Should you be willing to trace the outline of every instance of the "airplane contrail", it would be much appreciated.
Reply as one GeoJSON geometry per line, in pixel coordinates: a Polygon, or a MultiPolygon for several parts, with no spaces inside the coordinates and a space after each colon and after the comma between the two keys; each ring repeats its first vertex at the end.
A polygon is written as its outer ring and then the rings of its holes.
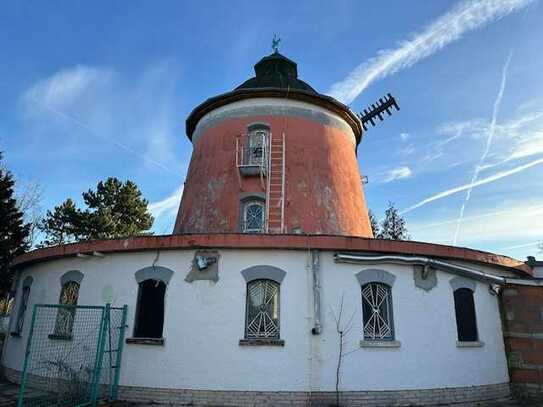
{"type": "Polygon", "coordinates": [[[400,42],[396,48],[380,50],[376,56],[358,66],[344,79],[333,84],[327,93],[333,97],[344,103],[349,104],[365,89],[374,81],[395,73],[410,66],[440,50],[450,43],[459,39],[468,32],[500,19],[533,3],[536,0],[475,0],[462,2],[444,14],[420,32],[412,35],[410,39],[400,42]]]}
{"type": "MultiPolygon", "coordinates": [[[[488,134],[484,151],[475,167],[470,184],[474,184],[477,180],[489,152],[494,137],[498,112],[502,101],[507,79],[507,73],[512,56],[511,52],[502,70],[501,82],[497,97],[494,102],[491,122],[489,127],[488,134]]],[[[461,207],[453,240],[453,245],[457,244],[458,237],[462,220],[464,216],[465,209],[471,197],[471,194],[473,187],[467,188],[467,190],[465,199],[461,207]]]]}
{"type": "Polygon", "coordinates": [[[460,192],[496,181],[503,178],[520,172],[532,167],[543,163],[543,158],[538,159],[506,171],[503,171],[485,178],[479,180],[473,183],[463,185],[449,189],[433,195],[401,211],[400,214],[405,214],[429,203],[454,194],[460,192]]]}

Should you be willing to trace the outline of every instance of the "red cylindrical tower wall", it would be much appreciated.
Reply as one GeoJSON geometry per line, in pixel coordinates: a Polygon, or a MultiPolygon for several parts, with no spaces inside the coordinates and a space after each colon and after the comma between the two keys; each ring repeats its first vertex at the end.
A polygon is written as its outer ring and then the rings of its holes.
{"type": "Polygon", "coordinates": [[[266,191],[266,179],[258,175],[248,176],[241,174],[236,165],[236,138],[247,133],[248,127],[256,123],[267,126],[275,138],[285,133],[285,178],[284,233],[327,234],[372,237],[371,229],[355,152],[357,141],[350,126],[338,115],[321,107],[304,102],[269,98],[265,99],[254,98],[232,103],[213,110],[200,119],[192,137],[194,148],[174,233],[193,233],[240,232],[241,206],[244,199],[251,196],[265,197],[266,191]]]}

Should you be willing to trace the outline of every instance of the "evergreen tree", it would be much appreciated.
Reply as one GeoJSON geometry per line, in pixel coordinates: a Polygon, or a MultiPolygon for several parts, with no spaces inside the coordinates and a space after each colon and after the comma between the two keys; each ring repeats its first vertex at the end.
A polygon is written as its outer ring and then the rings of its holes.
{"type": "Polygon", "coordinates": [[[368,213],[369,213],[369,219],[372,231],[374,238],[378,238],[380,234],[380,230],[379,225],[375,217],[373,211],[372,213],[371,208],[368,213]]]}
{"type": "Polygon", "coordinates": [[[81,226],[82,212],[76,208],[75,203],[70,199],[68,199],[60,205],[55,207],[53,211],[48,210],[44,218],[39,225],[39,229],[46,234],[44,241],[38,246],[54,246],[72,242],[78,240],[81,235],[82,224],[81,226]]]}
{"type": "Polygon", "coordinates": [[[389,205],[385,212],[385,219],[381,223],[380,227],[380,231],[376,237],[381,239],[400,240],[410,240],[410,237],[407,232],[406,222],[399,214],[393,203],[389,201],[389,205]]]}
{"type": "MultiPolygon", "coordinates": [[[[29,234],[30,226],[23,221],[23,214],[19,209],[14,194],[14,181],[10,172],[6,170],[0,165],[0,296],[4,296],[10,289],[14,273],[10,268],[10,264],[16,256],[22,254],[28,247],[27,241],[29,234]]],[[[0,152],[0,162],[2,158],[2,154],[0,152]]]]}
{"type": "Polygon", "coordinates": [[[87,239],[97,239],[128,236],[141,234],[151,228],[154,220],[147,210],[148,201],[144,199],[136,184],[129,180],[123,183],[116,178],[109,178],[104,182],[99,182],[95,191],[91,190],[83,194],[84,203],[90,208],[83,213],[82,221],[83,233],[87,239]]]}
{"type": "Polygon", "coordinates": [[[57,245],[82,240],[116,238],[143,234],[151,228],[154,219],[147,210],[148,201],[144,199],[136,184],[130,181],[124,183],[116,178],[109,178],[104,182],[99,182],[95,190],[90,189],[82,194],[86,209],[81,211],[70,198],[62,204],[54,208],[53,212],[48,211],[40,226],[40,230],[45,233],[44,246],[57,245]]]}

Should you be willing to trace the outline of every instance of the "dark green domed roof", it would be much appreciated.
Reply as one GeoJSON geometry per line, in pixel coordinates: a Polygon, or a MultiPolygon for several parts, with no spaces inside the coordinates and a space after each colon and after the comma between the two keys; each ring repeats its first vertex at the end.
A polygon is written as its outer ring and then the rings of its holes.
{"type": "Polygon", "coordinates": [[[263,58],[254,66],[256,76],[246,81],[235,89],[277,88],[301,90],[313,93],[317,93],[312,87],[297,77],[297,64],[279,53],[275,52],[270,55],[263,58]]]}

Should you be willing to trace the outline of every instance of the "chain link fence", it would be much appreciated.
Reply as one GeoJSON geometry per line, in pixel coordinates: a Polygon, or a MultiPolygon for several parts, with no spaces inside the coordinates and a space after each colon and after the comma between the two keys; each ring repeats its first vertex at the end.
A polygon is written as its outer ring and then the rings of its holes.
{"type": "Polygon", "coordinates": [[[79,306],[39,304],[34,307],[24,363],[23,374],[18,403],[18,407],[27,406],[57,406],[61,407],[86,406],[95,406],[98,400],[115,400],[120,371],[120,366],[126,321],[126,306],[121,308],[107,306],[79,306]],[[32,390],[39,390],[43,396],[36,398],[28,397],[32,390]]]}

